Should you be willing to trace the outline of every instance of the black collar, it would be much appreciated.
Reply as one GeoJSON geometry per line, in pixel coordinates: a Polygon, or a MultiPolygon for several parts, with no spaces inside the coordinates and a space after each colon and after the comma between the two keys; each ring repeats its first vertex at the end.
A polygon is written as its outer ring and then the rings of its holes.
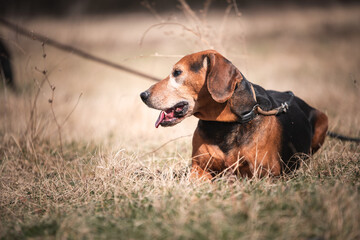
{"type": "Polygon", "coordinates": [[[255,118],[258,114],[257,111],[256,111],[259,105],[260,104],[255,104],[251,111],[245,113],[240,115],[239,118],[238,122],[240,122],[242,124],[248,123],[249,122],[255,118]]]}
{"type": "Polygon", "coordinates": [[[290,91],[285,92],[290,95],[290,99],[288,101],[281,103],[281,105],[271,110],[267,111],[262,110],[260,106],[257,101],[256,94],[253,85],[250,83],[252,94],[256,103],[253,107],[251,111],[245,113],[240,115],[239,118],[238,122],[242,124],[248,123],[252,120],[259,114],[267,116],[273,115],[277,115],[281,113],[286,113],[290,106],[294,98],[294,94],[290,91]]]}

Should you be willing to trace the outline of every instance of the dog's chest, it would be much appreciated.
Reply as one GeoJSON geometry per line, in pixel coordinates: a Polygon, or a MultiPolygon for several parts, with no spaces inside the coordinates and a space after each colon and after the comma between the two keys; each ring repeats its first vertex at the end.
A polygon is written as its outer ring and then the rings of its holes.
{"type": "Polygon", "coordinates": [[[256,169],[262,169],[258,175],[263,175],[269,172],[276,175],[280,172],[279,153],[279,145],[280,135],[278,123],[274,116],[262,119],[260,118],[255,119],[249,124],[230,123],[218,122],[199,121],[197,131],[200,141],[193,145],[193,158],[199,166],[216,172],[220,172],[226,169],[232,168],[234,170],[238,171],[243,175],[252,176],[256,169]]]}
{"type": "Polygon", "coordinates": [[[218,146],[221,151],[227,156],[233,149],[241,147],[246,145],[250,143],[255,129],[254,124],[250,125],[251,124],[245,124],[222,122],[210,121],[206,121],[200,120],[198,124],[198,128],[201,138],[205,140],[209,144],[213,145],[218,146]]]}

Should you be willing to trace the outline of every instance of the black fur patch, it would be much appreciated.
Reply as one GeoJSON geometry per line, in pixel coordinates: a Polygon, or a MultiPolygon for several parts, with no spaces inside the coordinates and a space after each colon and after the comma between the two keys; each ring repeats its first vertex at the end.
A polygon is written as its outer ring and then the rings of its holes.
{"type": "Polygon", "coordinates": [[[202,61],[196,61],[198,62],[194,62],[190,64],[190,70],[196,73],[200,71],[202,69],[203,65],[202,61]]]}
{"type": "MultiPolygon", "coordinates": [[[[315,110],[299,98],[295,97],[290,106],[287,112],[277,115],[277,120],[279,121],[281,129],[281,145],[279,150],[280,156],[283,162],[282,167],[282,172],[289,172],[298,168],[301,162],[299,159],[306,159],[310,152],[311,140],[314,133],[314,121],[312,112],[315,110]]],[[[253,141],[252,136],[259,128],[260,119],[255,118],[250,122],[245,124],[241,124],[233,122],[215,122],[199,120],[198,127],[200,135],[203,139],[210,144],[216,145],[226,154],[232,149],[244,145],[249,144],[253,141]]],[[[253,85],[257,94],[261,107],[265,109],[272,108],[280,106],[282,102],[288,101],[290,96],[287,92],[267,91],[257,85],[253,85]]],[[[254,103],[247,102],[246,99],[252,99],[247,84],[243,83],[239,85],[237,90],[232,97],[232,111],[236,114],[241,114],[247,109],[246,106],[253,106],[254,103]],[[247,91],[248,96],[244,97],[247,91]]]]}
{"type": "MultiPolygon", "coordinates": [[[[311,141],[313,134],[313,128],[311,122],[311,112],[313,109],[302,100],[296,97],[295,97],[287,112],[282,114],[277,115],[282,128],[282,144],[281,151],[280,155],[285,164],[283,167],[283,171],[286,172],[292,171],[296,169],[300,166],[299,155],[302,159],[306,159],[310,151],[311,141]]],[[[285,93],[281,93],[273,91],[268,91],[273,98],[283,102],[289,99],[289,95],[285,93]]]]}
{"type": "Polygon", "coordinates": [[[201,137],[205,139],[211,144],[216,145],[226,154],[232,149],[239,146],[248,144],[252,140],[251,136],[256,130],[258,125],[258,121],[253,120],[252,124],[240,124],[236,122],[223,122],[209,121],[199,120],[198,125],[199,132],[201,137]]]}

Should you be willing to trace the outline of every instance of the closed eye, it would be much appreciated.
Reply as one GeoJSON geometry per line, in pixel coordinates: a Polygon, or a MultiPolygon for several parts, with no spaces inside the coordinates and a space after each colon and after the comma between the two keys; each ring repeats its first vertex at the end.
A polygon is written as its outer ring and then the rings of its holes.
{"type": "Polygon", "coordinates": [[[183,71],[177,69],[173,71],[173,76],[175,77],[179,76],[182,72],[183,71]]]}

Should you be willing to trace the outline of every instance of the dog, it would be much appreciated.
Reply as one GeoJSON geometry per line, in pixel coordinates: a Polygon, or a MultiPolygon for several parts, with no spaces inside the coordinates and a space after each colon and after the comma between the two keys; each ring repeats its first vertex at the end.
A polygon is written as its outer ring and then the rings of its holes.
{"type": "Polygon", "coordinates": [[[192,115],[200,119],[192,138],[192,160],[190,178],[202,178],[210,180],[226,170],[238,174],[243,177],[264,176],[276,176],[296,170],[300,165],[302,160],[317,151],[323,145],[328,129],[328,118],[324,113],[312,107],[291,92],[270,91],[248,81],[240,71],[227,59],[215,50],[208,50],[185,56],[175,64],[170,75],[140,94],[141,99],[147,106],[161,111],[155,125],[166,127],[176,125],[186,118],[192,115]]]}

